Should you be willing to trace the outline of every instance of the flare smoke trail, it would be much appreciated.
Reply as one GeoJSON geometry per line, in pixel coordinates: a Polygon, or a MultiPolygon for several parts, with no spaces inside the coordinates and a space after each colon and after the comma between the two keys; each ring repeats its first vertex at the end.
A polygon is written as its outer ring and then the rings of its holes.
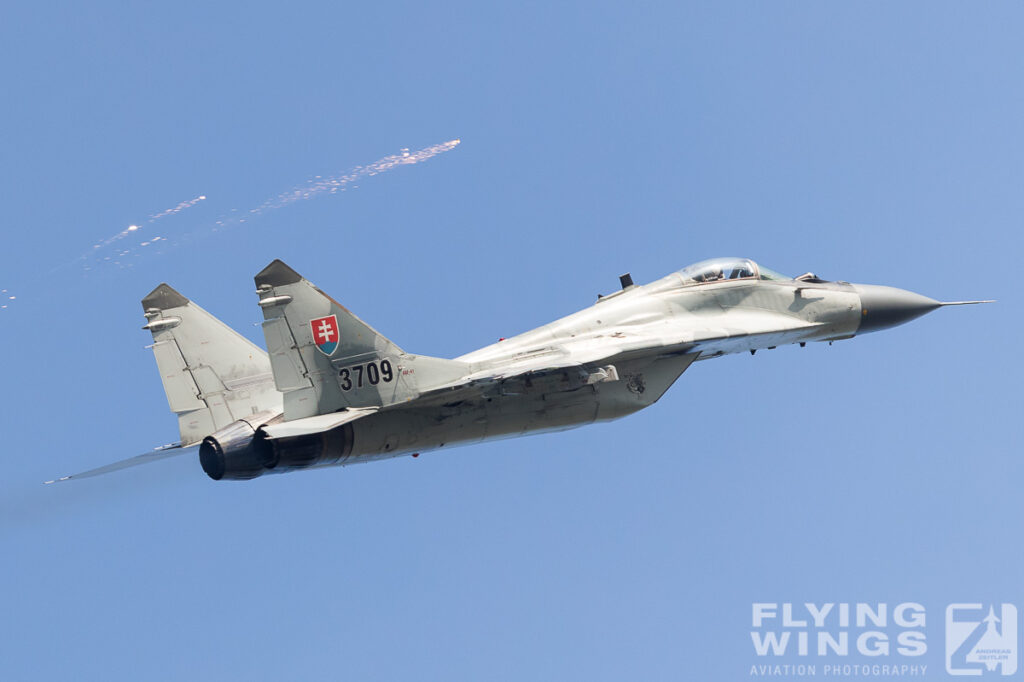
{"type": "MultiPolygon", "coordinates": [[[[201,195],[193,199],[184,201],[171,208],[169,208],[148,217],[147,222],[151,224],[164,217],[176,214],[206,199],[206,195],[201,195]]],[[[109,238],[93,245],[93,249],[100,249],[129,236],[133,233],[141,229],[141,225],[133,224],[109,238]]],[[[157,240],[161,239],[157,236],[157,240]]]]}
{"type": "Polygon", "coordinates": [[[159,219],[169,215],[175,214],[187,208],[189,208],[206,199],[206,195],[201,195],[193,199],[181,202],[174,207],[165,210],[159,213],[150,216],[148,222],[152,223],[159,219]]]}
{"type": "MultiPolygon", "coordinates": [[[[347,173],[328,177],[316,176],[305,185],[280,194],[247,211],[248,216],[258,216],[268,211],[278,209],[299,201],[311,199],[325,192],[332,193],[345,190],[347,185],[363,177],[375,176],[402,165],[412,165],[429,159],[453,149],[461,143],[460,138],[437,144],[412,152],[407,148],[401,149],[399,154],[390,155],[364,166],[358,166],[347,173]]],[[[236,219],[218,220],[217,225],[225,225],[234,222],[244,222],[246,218],[236,219]]]]}
{"type": "Polygon", "coordinates": [[[455,148],[462,140],[455,139],[413,152],[404,147],[399,154],[391,155],[365,166],[358,166],[348,173],[326,178],[317,177],[304,187],[280,194],[276,197],[265,202],[256,208],[250,210],[250,214],[258,215],[268,210],[281,208],[297,201],[309,199],[324,192],[335,193],[357,179],[367,176],[374,176],[402,165],[412,165],[426,160],[455,148]]]}
{"type": "MultiPolygon", "coordinates": [[[[317,176],[309,180],[305,185],[277,195],[242,214],[246,217],[225,217],[216,221],[213,230],[232,225],[287,206],[296,202],[310,199],[325,193],[333,194],[347,189],[348,185],[362,178],[375,176],[400,166],[417,164],[453,149],[462,142],[459,138],[413,151],[403,147],[398,154],[389,155],[364,166],[358,166],[346,173],[327,177],[317,176]]],[[[138,233],[146,226],[162,219],[179,213],[207,199],[206,195],[200,195],[192,199],[183,201],[172,207],[148,216],[144,224],[134,223],[110,237],[94,244],[91,250],[72,262],[82,263],[85,270],[91,269],[90,263],[108,262],[123,267],[122,259],[132,255],[134,249],[157,244],[177,245],[170,243],[167,237],[159,235],[147,238],[135,245],[119,247],[111,255],[104,252],[106,248],[138,233]]],[[[0,310],[4,310],[17,298],[4,289],[1,293],[0,310]]]]}
{"type": "MultiPolygon", "coordinates": [[[[50,276],[59,270],[75,263],[82,263],[85,270],[91,269],[88,262],[91,258],[111,261],[111,256],[101,256],[105,248],[132,235],[142,229],[143,225],[134,223],[114,235],[93,245],[90,251],[84,253],[74,260],[56,267],[49,271],[50,276]]],[[[178,213],[197,204],[207,198],[204,194],[191,199],[183,201],[172,207],[148,216],[145,223],[147,225],[154,223],[161,219],[178,213]]],[[[9,294],[7,289],[3,289],[0,293],[3,299],[0,303],[0,310],[5,310],[17,297],[9,294]]],[[[166,241],[165,237],[155,236],[139,243],[142,247],[162,241],[166,241]]],[[[117,252],[113,258],[120,257],[130,253],[131,249],[127,248],[117,252]]],[[[120,265],[119,261],[114,262],[120,265]]]]}

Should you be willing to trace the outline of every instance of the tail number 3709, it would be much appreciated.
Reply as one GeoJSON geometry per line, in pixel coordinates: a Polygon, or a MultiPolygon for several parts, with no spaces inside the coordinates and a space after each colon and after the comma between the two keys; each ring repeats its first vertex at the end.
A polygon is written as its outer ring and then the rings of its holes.
{"type": "Polygon", "coordinates": [[[390,361],[386,359],[379,363],[373,362],[340,369],[339,376],[341,389],[347,391],[364,387],[364,380],[370,384],[375,386],[382,382],[391,382],[394,378],[394,372],[390,361]]]}

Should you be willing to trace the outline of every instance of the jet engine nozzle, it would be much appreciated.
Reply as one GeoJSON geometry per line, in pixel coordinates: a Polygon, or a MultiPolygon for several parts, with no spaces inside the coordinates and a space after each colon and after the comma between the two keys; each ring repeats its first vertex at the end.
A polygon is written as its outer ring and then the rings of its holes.
{"type": "Polygon", "coordinates": [[[887,329],[910,321],[940,307],[940,302],[925,296],[909,291],[893,287],[877,285],[852,285],[860,297],[861,305],[860,325],[856,333],[861,334],[887,329]]]}
{"type": "Polygon", "coordinates": [[[199,452],[201,466],[210,478],[217,480],[224,478],[246,480],[261,476],[273,463],[273,453],[264,440],[257,437],[256,429],[244,420],[239,420],[205,438],[200,445],[199,452]]]}
{"type": "Polygon", "coordinates": [[[213,479],[248,480],[269,473],[279,473],[328,464],[340,464],[352,452],[353,430],[350,423],[329,431],[301,436],[273,439],[268,437],[261,427],[277,416],[271,413],[259,413],[252,421],[239,420],[206,437],[199,447],[200,462],[204,471],[213,479]]]}

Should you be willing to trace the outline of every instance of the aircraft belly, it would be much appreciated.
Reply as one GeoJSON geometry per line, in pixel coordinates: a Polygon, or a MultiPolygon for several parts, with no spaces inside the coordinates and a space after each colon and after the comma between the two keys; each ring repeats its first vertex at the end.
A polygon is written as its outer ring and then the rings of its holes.
{"type": "Polygon", "coordinates": [[[598,410],[598,395],[593,384],[570,391],[533,395],[506,396],[491,403],[486,415],[487,438],[514,436],[531,433],[556,431],[583,425],[594,421],[598,410]]]}
{"type": "Polygon", "coordinates": [[[489,399],[484,398],[436,408],[392,410],[372,415],[353,423],[353,451],[344,464],[368,461],[456,445],[464,445],[487,440],[568,429],[591,423],[598,417],[599,395],[593,386],[585,386],[577,390],[550,394],[501,396],[489,399]]]}
{"type": "Polygon", "coordinates": [[[653,404],[694,360],[694,355],[678,355],[660,358],[642,358],[617,364],[620,380],[587,385],[573,390],[544,393],[528,393],[477,398],[430,408],[406,408],[380,412],[352,422],[353,448],[350,456],[340,463],[349,464],[495,439],[570,429],[597,421],[620,418],[653,404]]]}

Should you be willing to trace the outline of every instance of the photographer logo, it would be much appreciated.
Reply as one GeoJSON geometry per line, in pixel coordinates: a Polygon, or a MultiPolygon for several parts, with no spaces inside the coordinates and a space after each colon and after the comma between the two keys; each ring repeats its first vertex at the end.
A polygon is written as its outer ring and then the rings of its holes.
{"type": "Polygon", "coordinates": [[[1017,669],[1018,634],[1018,616],[1016,607],[1011,604],[960,603],[949,605],[946,610],[946,671],[951,675],[989,675],[996,673],[1005,676],[1013,675],[1017,669]]]}

